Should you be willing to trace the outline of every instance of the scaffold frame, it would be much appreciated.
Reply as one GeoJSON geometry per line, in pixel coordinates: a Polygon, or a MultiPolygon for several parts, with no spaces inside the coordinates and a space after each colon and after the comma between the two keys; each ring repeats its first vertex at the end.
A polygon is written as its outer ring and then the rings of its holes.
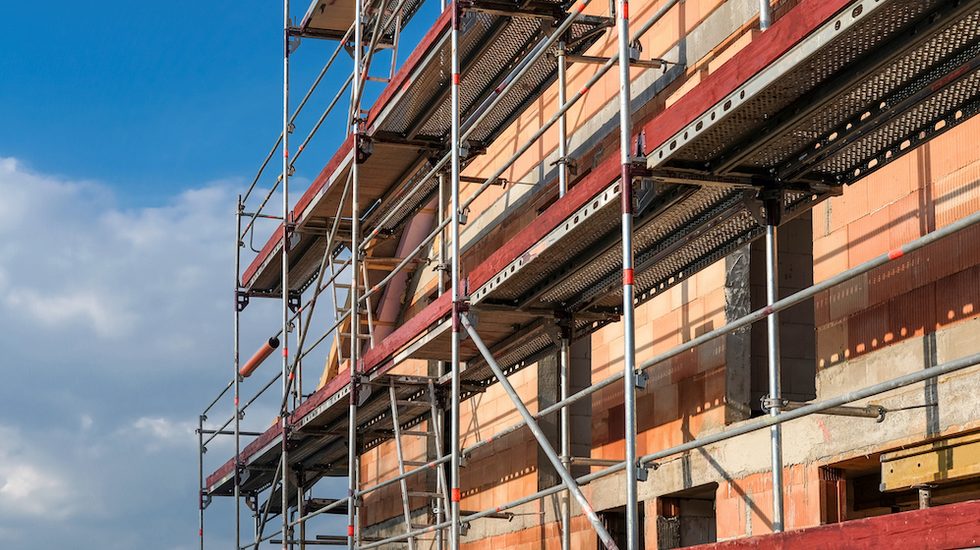
{"type": "MultiPolygon", "coordinates": [[[[282,131],[247,190],[236,202],[233,377],[198,417],[199,543],[205,549],[205,511],[215,495],[234,497],[236,548],[256,548],[270,540],[285,549],[340,542],[353,550],[405,543],[411,549],[430,532],[437,547],[459,550],[466,526],[477,520],[506,518],[509,509],[557,494],[562,550],[570,548],[573,498],[605,548],[619,548],[581,488],[613,473],[625,476],[627,549],[639,549],[638,483],[665,458],[759,430],[770,429],[773,531],[783,531],[781,428],[787,422],[979,364],[980,355],[971,355],[824,400],[783,409],[780,379],[778,312],[980,222],[978,212],[788,296],[778,296],[778,226],[912,148],[975,114],[980,103],[980,28],[970,27],[944,55],[886,91],[892,109],[868,107],[839,144],[827,128],[800,150],[760,169],[758,147],[771,147],[773,138],[753,143],[732,140],[704,153],[700,140],[715,139],[780,80],[799,72],[849,32],[863,32],[876,20],[905,5],[921,8],[919,35],[898,52],[870,49],[853,61],[866,71],[818,98],[811,87],[798,95],[831,102],[932,38],[980,12],[980,1],[878,0],[804,0],[774,22],[767,0],[760,1],[759,37],[742,53],[751,63],[730,63],[711,75],[708,91],[687,96],[652,119],[637,120],[631,66],[644,71],[664,65],[640,59],[634,45],[680,2],[667,0],[631,32],[628,0],[611,3],[609,17],[584,16],[589,0],[567,4],[549,0],[512,4],[479,0],[443,4],[438,21],[400,70],[397,65],[401,31],[423,3],[415,0],[352,0],[352,22],[313,28],[326,3],[314,0],[300,26],[293,26],[289,0],[283,0],[282,131]],[[638,457],[635,393],[652,367],[760,320],[767,324],[769,415],[638,457]],[[764,237],[767,276],[766,305],[637,365],[633,309],[738,246],[764,237]],[[464,274],[461,228],[475,201],[552,128],[557,135],[556,201],[512,241],[464,274]],[[461,509],[461,463],[490,442],[527,427],[562,483],[475,513],[461,509]],[[583,477],[572,475],[570,406],[613,384],[623,384],[625,457],[583,477]],[[590,172],[572,185],[567,114],[612,67],[618,68],[616,154],[598,158],[590,172]],[[470,196],[460,196],[465,164],[527,107],[530,95],[519,83],[557,84],[556,111],[488,175],[475,178],[470,196]],[[515,19],[545,20],[551,25],[512,56],[513,64],[473,92],[466,73],[481,57],[469,34],[475,16],[499,37],[515,19]],[[616,321],[623,324],[623,362],[621,371],[571,394],[570,347],[575,338],[616,321]],[[422,110],[403,139],[384,125],[385,101],[402,101],[439,47],[448,52],[447,126],[442,124],[440,104],[422,110]],[[439,271],[437,298],[413,317],[376,340],[382,323],[374,309],[399,273],[431,261],[439,271]],[[349,88],[345,142],[298,204],[291,207],[290,180],[297,160],[349,88]],[[522,420],[464,448],[461,439],[461,402],[499,383],[522,420]],[[532,413],[508,380],[511,374],[547,354],[557,357],[559,399],[532,413]],[[297,118],[344,48],[351,55],[354,67],[300,146],[291,155],[290,140],[297,118]],[[241,363],[241,316],[251,298],[276,299],[281,305],[281,327],[247,362],[241,363]],[[338,45],[295,109],[291,110],[290,59],[301,39],[338,40],[338,45]],[[386,537],[363,536],[364,496],[398,484],[405,531],[386,537]],[[405,226],[408,216],[435,202],[435,226],[398,255],[375,256],[379,239],[405,226]],[[605,31],[618,46],[580,90],[568,95],[567,66],[605,31]],[[393,439],[397,448],[398,474],[366,486],[359,478],[360,452],[393,439]],[[279,381],[278,425],[263,433],[241,431],[241,421],[251,405],[279,381]],[[303,393],[303,359],[325,340],[338,373],[314,393],[303,393]],[[438,472],[427,505],[436,521],[427,527],[413,524],[408,479],[432,471],[438,472]],[[647,234],[658,217],[701,199],[682,241],[647,234]],[[400,171],[385,188],[366,175],[368,158],[384,147],[405,152],[400,171]],[[596,230],[587,261],[540,267],[555,250],[585,229],[596,230]],[[281,345],[281,369],[242,405],[242,382],[281,345]],[[217,436],[234,437],[234,457],[206,478],[203,454],[217,436]],[[485,341],[483,309],[518,318],[522,332],[485,341]],[[281,223],[244,273],[241,253],[264,217],[281,223]],[[432,437],[437,456],[409,469],[402,447],[403,437],[432,437]],[[348,530],[310,539],[306,525],[313,517],[344,511],[348,530]],[[390,372],[401,361],[415,356],[439,361],[435,375],[414,378],[390,372]],[[246,206],[276,152],[282,151],[278,177],[252,213],[246,206]],[[324,291],[332,298],[333,324],[309,344],[317,302],[324,291]],[[347,495],[333,499],[312,498],[313,487],[323,477],[347,477],[347,495]],[[580,300],[548,299],[569,283],[590,282],[602,290],[580,300]],[[371,109],[361,109],[367,83],[377,78],[389,85],[371,109]],[[537,421],[559,412],[558,448],[542,432],[537,421]],[[391,50],[387,79],[369,75],[376,52],[391,50]],[[207,422],[225,396],[232,397],[231,417],[215,428],[207,422]],[[252,511],[255,531],[243,543],[242,504],[252,511]],[[281,191],[281,216],[263,213],[276,191],[281,191]],[[687,260],[684,251],[710,239],[704,256],[687,260]],[[329,225],[316,226],[307,211],[329,211],[329,225]],[[328,457],[321,470],[303,469],[303,461],[328,457]],[[535,337],[542,341],[529,353],[512,351],[535,337]],[[425,406],[400,408],[426,394],[425,406]],[[277,513],[280,528],[266,532],[277,513]],[[241,437],[256,438],[243,449],[241,437]]],[[[802,123],[778,108],[761,126],[789,130],[802,123]]]]}

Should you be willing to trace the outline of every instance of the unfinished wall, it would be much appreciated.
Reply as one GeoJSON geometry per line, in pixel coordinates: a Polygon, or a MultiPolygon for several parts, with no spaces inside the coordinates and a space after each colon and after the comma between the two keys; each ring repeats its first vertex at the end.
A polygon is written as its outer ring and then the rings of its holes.
{"type": "MultiPolygon", "coordinates": [[[[797,388],[788,393],[793,399],[825,398],[980,350],[978,311],[980,292],[980,227],[859,277],[784,315],[783,349],[812,364],[811,379],[792,379],[805,369],[783,363],[797,388]]],[[[894,162],[815,208],[810,221],[812,233],[812,264],[806,265],[810,245],[800,236],[786,244],[799,267],[784,286],[784,293],[806,286],[805,266],[816,283],[980,209],[980,121],[973,119],[894,162]]],[[[901,412],[878,425],[873,420],[815,416],[785,426],[785,481],[787,529],[816,525],[826,520],[823,465],[978,426],[980,372],[975,369],[894,392],[872,401],[896,407],[927,403],[934,406],[901,412]]],[[[639,454],[667,448],[747,419],[760,396],[751,383],[759,379],[764,329],[723,337],[652,369],[648,387],[637,395],[639,454]]],[[[759,432],[666,461],[640,487],[648,547],[656,547],[658,497],[715,482],[716,529],[719,540],[770,532],[772,516],[768,433],[759,432]]],[[[644,54],[688,61],[689,68],[666,76],[638,70],[634,75],[642,115],[656,112],[692,90],[701,79],[751,41],[755,1],[687,1],[646,35],[644,54]]],[[[638,363],[738,317],[760,303],[739,291],[752,286],[752,248],[717,263],[636,309],[638,363]]],[[[472,267],[531,220],[553,196],[555,133],[551,132],[504,176],[530,184],[491,189],[476,202],[463,235],[469,246],[466,267],[472,267]]],[[[480,510],[529,494],[542,487],[542,460],[530,433],[520,431],[492,443],[468,461],[462,473],[464,510],[480,510]]],[[[522,514],[512,522],[476,521],[465,539],[467,548],[552,548],[558,543],[553,499],[515,509],[522,514]]],[[[586,152],[614,119],[615,75],[609,75],[569,114],[573,150],[585,167],[595,158],[586,152]]],[[[591,457],[624,458],[622,386],[617,384],[596,393],[591,401],[591,457]]],[[[487,175],[554,112],[556,94],[553,87],[465,171],[467,175],[487,175]]],[[[502,388],[495,386],[463,405],[464,447],[519,420],[502,388]]],[[[591,335],[591,381],[599,381],[622,369],[622,325],[612,324],[591,335]]],[[[511,379],[532,412],[554,395],[553,378],[539,379],[541,366],[525,368],[511,379]]],[[[388,443],[362,458],[362,485],[392,476],[393,443],[388,443]]],[[[622,477],[610,477],[586,487],[586,494],[599,510],[623,505],[622,477]]],[[[401,515],[396,486],[365,507],[368,525],[401,515]]],[[[573,548],[595,548],[595,534],[581,515],[575,515],[573,548]]],[[[595,67],[573,67],[568,89],[577,90],[595,67]]],[[[633,20],[642,22],[655,7],[652,2],[635,2],[633,20]]],[[[430,293],[435,285],[433,271],[420,272],[421,287],[430,293]]],[[[608,53],[614,42],[606,40],[593,47],[596,55],[608,53]]]]}

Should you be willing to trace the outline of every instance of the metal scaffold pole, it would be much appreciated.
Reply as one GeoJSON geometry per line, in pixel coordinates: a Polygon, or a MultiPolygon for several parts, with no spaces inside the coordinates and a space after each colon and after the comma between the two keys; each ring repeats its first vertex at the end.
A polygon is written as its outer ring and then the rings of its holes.
{"type": "Polygon", "coordinates": [[[199,480],[198,484],[199,490],[198,498],[199,546],[200,550],[204,550],[204,507],[206,490],[205,485],[203,457],[204,452],[203,433],[203,427],[206,416],[202,413],[199,417],[199,426],[197,431],[198,439],[198,468],[199,480]]]}
{"type": "MultiPolygon", "coordinates": [[[[559,356],[560,364],[559,371],[560,399],[564,400],[568,398],[570,386],[570,327],[564,327],[561,334],[559,356]]],[[[564,467],[570,470],[571,464],[571,448],[570,435],[571,427],[570,410],[568,406],[561,408],[560,419],[561,443],[561,460],[564,467]]],[[[571,507],[570,492],[566,490],[561,494],[561,542],[562,550],[571,550],[571,507]]]]}
{"type": "Polygon", "coordinates": [[[460,115],[459,111],[460,91],[459,30],[460,25],[461,11],[458,3],[453,1],[451,9],[453,9],[451,35],[451,142],[450,160],[451,168],[451,210],[451,239],[450,259],[452,304],[451,368],[451,427],[449,441],[451,448],[450,487],[451,511],[450,546],[451,550],[459,550],[461,530],[460,516],[460,343],[462,296],[460,285],[460,212],[459,208],[460,180],[460,115]]]}
{"type": "Polygon", "coordinates": [[[638,490],[637,485],[638,479],[635,390],[636,386],[634,328],[634,301],[633,296],[634,272],[632,242],[633,224],[631,121],[629,5],[628,0],[617,0],[617,27],[619,74],[619,97],[620,147],[622,168],[621,191],[622,217],[621,221],[623,278],[622,288],[623,298],[624,364],[624,399],[626,487],[627,550],[639,550],[638,490]]]}
{"type": "Polygon", "coordinates": [[[558,455],[539,426],[500,366],[482,340],[468,318],[461,317],[461,322],[465,329],[519,413],[530,430],[566,488],[574,497],[591,523],[603,545],[610,550],[618,550],[618,546],[584,495],[579,485],[563,465],[558,455]]]}
{"type": "Polygon", "coordinates": [[[240,388],[241,378],[239,374],[240,362],[240,320],[241,308],[239,304],[241,255],[241,236],[242,215],[244,208],[243,198],[239,194],[236,211],[235,258],[234,309],[233,334],[233,378],[234,388],[233,392],[234,414],[234,484],[235,510],[235,531],[236,549],[241,547],[241,498],[239,456],[241,452],[240,427],[241,414],[240,403],[240,388]]]}
{"type": "Polygon", "coordinates": [[[360,145],[359,100],[364,79],[361,74],[362,50],[363,39],[362,28],[363,5],[362,0],[355,0],[354,43],[354,73],[350,111],[351,130],[354,134],[354,157],[351,170],[351,260],[351,275],[349,301],[350,307],[350,346],[349,363],[350,381],[348,427],[348,464],[347,543],[348,549],[353,550],[358,542],[357,502],[356,493],[358,488],[357,477],[357,411],[359,387],[358,372],[358,359],[360,355],[359,334],[359,307],[358,278],[360,254],[359,172],[358,155],[360,145]]]}
{"type": "MultiPolygon", "coordinates": [[[[780,414],[781,387],[780,374],[779,313],[774,313],[767,318],[768,401],[769,414],[774,417],[780,414]]],[[[784,528],[784,519],[781,424],[775,424],[770,428],[773,507],[773,532],[781,532],[784,528]]],[[[765,238],[766,260],[766,291],[767,305],[770,307],[778,301],[778,254],[777,228],[775,220],[769,214],[765,238]]],[[[777,202],[770,201],[766,210],[779,207],[777,202]]]]}
{"type": "MultiPolygon", "coordinates": [[[[563,112],[558,121],[558,170],[559,198],[564,197],[568,190],[567,125],[566,116],[563,112]]],[[[568,398],[570,386],[570,326],[562,327],[559,354],[559,392],[561,401],[568,398]]],[[[566,491],[561,494],[560,501],[561,546],[562,550],[571,550],[571,510],[570,493],[566,491]]],[[[562,407],[560,414],[560,435],[562,464],[566,468],[570,468],[571,449],[570,440],[570,408],[562,407]]],[[[558,108],[563,107],[567,100],[566,85],[566,44],[564,40],[559,40],[557,50],[558,108]]]]}
{"type": "Polygon", "coordinates": [[[283,549],[288,547],[289,534],[288,463],[289,420],[288,415],[289,371],[289,277],[289,245],[291,220],[289,214],[289,136],[290,124],[289,101],[289,71],[290,35],[289,0],[283,0],[283,66],[282,159],[282,212],[283,224],[281,306],[282,312],[282,403],[280,413],[282,429],[281,476],[281,506],[283,549]]]}

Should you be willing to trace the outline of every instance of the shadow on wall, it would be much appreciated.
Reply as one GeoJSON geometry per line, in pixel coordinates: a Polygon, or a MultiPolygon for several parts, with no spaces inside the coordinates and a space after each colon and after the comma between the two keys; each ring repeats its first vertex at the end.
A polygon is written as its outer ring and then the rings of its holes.
{"type": "MultiPolygon", "coordinates": [[[[977,316],[980,292],[980,228],[975,226],[880,267],[818,296],[815,301],[817,332],[818,368],[824,368],[910,338],[931,334],[941,327],[977,316]]],[[[911,155],[918,183],[912,183],[910,192],[874,212],[854,213],[854,221],[848,221],[847,210],[860,201],[848,195],[879,193],[879,187],[894,183],[887,178],[870,178],[845,189],[845,195],[824,208],[828,222],[840,225],[818,240],[824,240],[826,244],[815,242],[815,264],[835,267],[836,272],[854,266],[928,233],[980,208],[980,161],[946,173],[934,174],[936,162],[932,157],[930,144],[926,144],[911,155]],[[845,212],[833,213],[834,207],[845,212]],[[831,222],[831,217],[844,218],[831,222]]]]}

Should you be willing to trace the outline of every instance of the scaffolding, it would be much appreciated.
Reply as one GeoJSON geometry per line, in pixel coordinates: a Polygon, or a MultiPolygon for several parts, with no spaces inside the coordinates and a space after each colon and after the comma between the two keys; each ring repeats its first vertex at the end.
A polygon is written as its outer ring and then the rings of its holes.
{"type": "Polygon", "coordinates": [[[447,5],[400,68],[401,32],[422,6],[422,0],[313,0],[298,26],[292,24],[289,0],[283,2],[282,130],[236,209],[233,377],[198,417],[200,548],[205,547],[205,512],[214,496],[234,497],[236,547],[254,549],[267,542],[290,548],[329,544],[368,549],[399,543],[413,548],[428,535],[438,548],[459,549],[465,527],[480,519],[509,519],[511,508],[559,494],[562,549],[569,549],[573,498],[606,548],[618,547],[581,487],[613,473],[625,476],[627,549],[639,548],[638,484],[665,458],[758,430],[770,430],[774,531],[783,530],[781,424],[811,414],[846,414],[882,420],[888,411],[849,407],[849,403],[978,364],[980,356],[968,356],[822,401],[791,406],[780,396],[778,312],[979,222],[978,212],[790,296],[777,295],[777,227],[976,113],[980,98],[980,1],[880,0],[802,0],[773,21],[767,0],[760,2],[759,37],[680,100],[651,118],[639,119],[631,70],[684,70],[678,63],[642,57],[638,42],[680,2],[664,0],[648,19],[631,29],[627,0],[611,2],[607,16],[585,15],[589,2],[468,0],[447,5]],[[635,392],[647,383],[647,371],[711,340],[763,320],[767,323],[769,415],[638,457],[635,392]],[[768,305],[643,362],[635,363],[634,308],[756,238],[765,238],[768,305]],[[558,134],[552,203],[509,241],[464,273],[461,227],[485,190],[508,183],[502,176],[550,130],[558,134]],[[490,442],[525,428],[530,431],[562,483],[485,510],[461,510],[461,463],[490,442]],[[625,457],[577,479],[573,477],[569,406],[615,383],[624,387],[625,457]],[[615,66],[618,70],[618,119],[612,136],[619,153],[571,152],[566,114],[615,66]],[[623,366],[618,373],[571,394],[571,342],[616,321],[623,325],[623,366]],[[556,111],[487,176],[466,179],[461,172],[554,83],[558,90],[556,111]],[[297,160],[348,91],[345,141],[293,207],[289,183],[297,160]],[[522,421],[463,448],[460,437],[461,403],[500,383],[522,421]],[[433,263],[438,272],[438,297],[399,326],[378,317],[387,293],[407,271],[433,263]],[[558,355],[559,401],[532,413],[509,381],[509,376],[548,355],[558,355]],[[241,363],[241,315],[253,297],[280,300],[281,326],[248,361],[241,363]],[[310,88],[291,112],[290,59],[302,39],[339,42],[310,88]],[[398,484],[405,531],[385,538],[363,536],[364,496],[398,484]],[[354,65],[301,145],[289,151],[297,118],[344,49],[354,65]],[[394,439],[399,474],[367,486],[358,478],[360,454],[394,439]],[[245,411],[279,382],[278,422],[264,433],[241,430],[245,411]],[[314,392],[304,394],[303,359],[326,341],[336,373],[314,392]],[[243,403],[242,383],[281,346],[281,369],[243,403]],[[234,457],[206,477],[203,453],[219,435],[234,438],[234,457]],[[244,272],[241,253],[263,218],[281,222],[244,272]],[[308,520],[329,513],[346,513],[348,532],[309,536],[308,520]],[[403,438],[431,439],[437,457],[424,463],[404,460],[403,438]],[[250,213],[247,206],[277,150],[282,153],[277,180],[250,213]],[[313,498],[312,488],[325,477],[347,478],[348,492],[341,498],[313,498]],[[428,376],[396,374],[393,369],[408,358],[439,361],[439,372],[428,376]],[[582,88],[568,95],[568,63],[599,65],[582,88]],[[326,291],[332,312],[330,326],[313,339],[314,311],[326,291]],[[434,523],[415,525],[410,498],[425,498],[434,523]],[[561,417],[557,449],[538,425],[555,412],[561,417]],[[607,35],[617,43],[609,57],[587,56],[588,48],[607,35]],[[205,425],[227,395],[233,402],[231,416],[218,426],[205,425]],[[414,230],[411,221],[425,209],[437,212],[432,231],[414,230]],[[407,480],[435,471],[433,490],[411,492],[407,480]],[[361,108],[370,81],[386,85],[369,109],[361,108]],[[372,76],[377,54],[390,54],[385,77],[372,76]],[[255,524],[246,541],[242,529],[243,504],[255,524]],[[281,215],[264,213],[277,190],[281,196],[281,215]],[[593,165],[573,179],[570,168],[587,156],[593,165]],[[461,184],[471,184],[470,196],[461,197],[461,184]]]}

